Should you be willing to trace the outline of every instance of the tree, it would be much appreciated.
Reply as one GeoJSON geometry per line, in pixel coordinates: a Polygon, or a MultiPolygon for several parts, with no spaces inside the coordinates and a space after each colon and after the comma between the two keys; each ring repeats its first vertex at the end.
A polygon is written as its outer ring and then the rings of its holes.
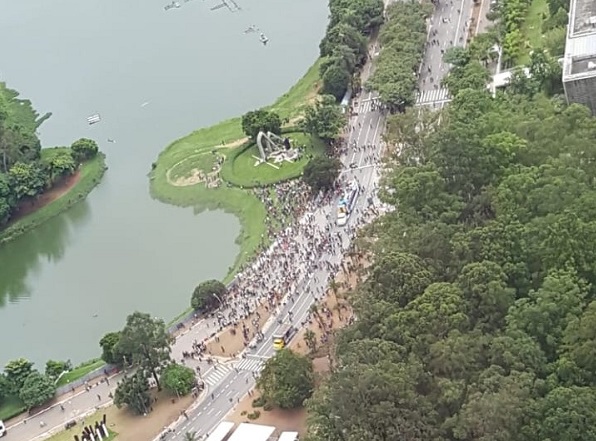
{"type": "Polygon", "coordinates": [[[0,402],[1,404],[3,400],[10,392],[10,386],[7,379],[5,375],[0,373],[0,402]]]}
{"type": "Polygon", "coordinates": [[[329,66],[325,71],[322,77],[322,93],[333,96],[337,100],[342,99],[346,92],[349,86],[351,78],[351,73],[342,65],[338,63],[329,66]]]}
{"type": "Polygon", "coordinates": [[[48,360],[46,364],[45,371],[45,375],[54,380],[55,380],[64,372],[72,370],[72,365],[70,361],[71,360],[63,361],[48,360]]]}
{"type": "Polygon", "coordinates": [[[274,356],[266,361],[265,365],[257,382],[257,386],[264,398],[267,402],[284,409],[296,408],[302,406],[305,400],[310,397],[314,388],[314,376],[312,362],[307,358],[291,351],[288,349],[283,349],[274,356]]]}
{"type": "Polygon", "coordinates": [[[315,352],[317,348],[317,337],[315,333],[311,329],[307,329],[305,332],[304,337],[305,342],[310,351],[311,352],[315,352]]]}
{"type": "Polygon", "coordinates": [[[35,197],[45,189],[46,185],[46,178],[41,168],[35,163],[19,163],[13,164],[8,173],[12,189],[18,201],[26,197],[35,197]]]}
{"type": "Polygon", "coordinates": [[[241,124],[243,132],[249,137],[255,141],[259,132],[271,132],[279,135],[281,132],[281,128],[282,122],[278,114],[274,112],[261,109],[253,111],[250,111],[243,115],[241,124]]]}
{"type": "Polygon", "coordinates": [[[330,95],[323,95],[320,100],[315,103],[315,105],[307,107],[304,118],[301,122],[302,129],[310,134],[328,142],[335,139],[339,134],[345,124],[345,119],[341,108],[336,102],[334,97],[330,95]]]}
{"type": "Polygon", "coordinates": [[[72,174],[76,169],[76,164],[71,151],[67,151],[65,152],[61,152],[51,157],[45,164],[47,168],[48,172],[49,178],[50,183],[52,183],[58,178],[72,174]]]}
{"type": "Polygon", "coordinates": [[[196,378],[193,369],[175,363],[171,363],[162,370],[161,377],[162,382],[165,388],[171,392],[183,396],[188,394],[196,384],[196,378]]]}
{"type": "Polygon", "coordinates": [[[114,397],[114,404],[119,408],[126,405],[134,412],[141,415],[146,414],[150,411],[151,398],[149,394],[149,384],[146,376],[143,371],[138,370],[135,374],[129,377],[125,377],[120,383],[117,388],[114,397]]]}
{"type": "Polygon", "coordinates": [[[19,396],[26,406],[30,409],[45,403],[54,397],[56,389],[53,379],[36,371],[32,371],[25,380],[19,392],[19,396]]]}
{"type": "Polygon", "coordinates": [[[526,440],[531,441],[555,440],[566,441],[593,441],[596,436],[596,392],[594,388],[584,387],[557,387],[548,393],[544,398],[537,400],[532,410],[532,417],[523,431],[526,440]]]}
{"type": "Polygon", "coordinates": [[[139,364],[141,368],[149,373],[155,380],[159,390],[161,390],[161,386],[158,374],[161,368],[170,363],[170,346],[174,340],[172,336],[166,332],[165,324],[162,319],[153,318],[148,314],[136,312],[127,317],[126,325],[122,331],[118,342],[116,346],[116,350],[121,353],[127,353],[131,354],[133,362],[139,364]]]}
{"type": "Polygon", "coordinates": [[[314,192],[329,190],[334,186],[336,180],[339,175],[341,164],[338,159],[325,157],[316,157],[311,159],[304,169],[303,176],[304,181],[309,185],[314,192]]]}
{"type": "Polygon", "coordinates": [[[227,287],[221,282],[217,280],[207,280],[198,285],[193,292],[191,299],[191,305],[194,310],[204,310],[209,311],[224,304],[227,294],[227,287]]]}
{"type": "Polygon", "coordinates": [[[86,138],[82,138],[72,143],[71,147],[72,153],[73,158],[78,162],[82,162],[86,160],[90,159],[96,156],[99,150],[96,142],[90,139],[86,138]]]}
{"type": "Polygon", "coordinates": [[[554,358],[561,341],[563,333],[574,317],[579,316],[583,308],[586,287],[584,281],[578,279],[572,274],[561,272],[553,273],[545,278],[541,288],[530,292],[527,298],[517,300],[507,316],[507,323],[510,330],[521,330],[537,340],[550,361],[554,358]]]}
{"type": "MultiPolygon", "coordinates": [[[[117,332],[112,332],[105,334],[99,342],[99,344],[102,349],[102,354],[101,358],[107,363],[117,365],[123,365],[126,354],[123,354],[118,351],[119,347],[118,346],[121,336],[121,331],[117,332]]],[[[127,359],[129,362],[132,361],[129,353],[127,359]]]]}
{"type": "Polygon", "coordinates": [[[19,358],[8,362],[5,366],[4,371],[9,388],[11,394],[18,394],[28,376],[33,372],[33,363],[23,358],[19,358]]]}

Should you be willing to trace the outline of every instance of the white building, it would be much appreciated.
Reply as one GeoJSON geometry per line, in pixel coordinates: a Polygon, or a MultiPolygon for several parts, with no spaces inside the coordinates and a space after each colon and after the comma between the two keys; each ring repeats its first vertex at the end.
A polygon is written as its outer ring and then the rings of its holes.
{"type": "Polygon", "coordinates": [[[240,423],[228,441],[268,441],[275,430],[275,427],[256,424],[246,423],[240,423]]]}
{"type": "Polygon", "coordinates": [[[566,98],[569,103],[578,103],[583,104],[590,108],[593,114],[596,114],[596,0],[571,0],[568,29],[563,66],[563,82],[566,98]]]}

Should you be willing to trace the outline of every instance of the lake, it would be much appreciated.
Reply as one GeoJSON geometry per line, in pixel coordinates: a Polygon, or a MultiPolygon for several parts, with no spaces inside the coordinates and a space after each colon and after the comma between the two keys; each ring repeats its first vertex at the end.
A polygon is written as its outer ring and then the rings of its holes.
{"type": "Polygon", "coordinates": [[[68,145],[80,136],[95,139],[106,154],[109,168],[100,184],[85,201],[28,234],[0,248],[0,333],[3,342],[0,365],[20,356],[32,359],[41,370],[47,359],[70,359],[74,364],[100,355],[99,340],[106,332],[121,329],[128,314],[139,309],[169,321],[188,307],[192,290],[202,280],[224,277],[239,251],[235,241],[241,226],[234,216],[218,211],[195,214],[193,209],[169,206],[151,199],[147,175],[155,158],[169,143],[191,131],[269,104],[291,87],[315,60],[327,21],[326,0],[236,0],[243,10],[233,13],[225,8],[210,11],[220,0],[180,0],[181,8],[164,11],[166,0],[53,0],[23,0],[0,3],[0,79],[31,101],[40,114],[50,111],[54,115],[39,128],[43,146],[68,145]],[[261,28],[271,40],[266,47],[259,42],[258,34],[243,34],[251,24],[261,28]],[[100,123],[90,126],[85,119],[96,112],[103,117],[100,123]]]}

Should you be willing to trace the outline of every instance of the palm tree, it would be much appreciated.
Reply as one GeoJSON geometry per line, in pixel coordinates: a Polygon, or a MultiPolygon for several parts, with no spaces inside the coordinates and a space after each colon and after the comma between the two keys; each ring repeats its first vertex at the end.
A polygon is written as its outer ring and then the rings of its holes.
{"type": "Polygon", "coordinates": [[[198,439],[198,435],[196,431],[187,431],[184,436],[184,440],[187,441],[197,441],[198,439]]]}
{"type": "Polygon", "coordinates": [[[312,352],[316,351],[317,344],[317,340],[316,335],[311,329],[307,329],[304,335],[304,340],[307,346],[310,350],[312,352]]]}

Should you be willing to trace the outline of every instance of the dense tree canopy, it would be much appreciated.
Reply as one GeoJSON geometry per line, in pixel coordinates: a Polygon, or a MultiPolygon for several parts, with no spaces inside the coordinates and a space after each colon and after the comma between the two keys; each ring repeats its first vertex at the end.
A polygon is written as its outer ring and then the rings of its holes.
{"type": "Polygon", "coordinates": [[[309,441],[319,441],[427,439],[478,441],[596,440],[596,265],[596,143],[596,121],[585,107],[565,104],[558,97],[550,98],[548,61],[538,53],[533,62],[532,87],[511,87],[493,97],[485,88],[483,68],[476,53],[451,53],[456,68],[474,66],[466,75],[452,75],[449,86],[455,98],[439,117],[413,111],[388,118],[389,170],[384,177],[382,199],[398,209],[384,215],[366,229],[361,251],[372,253],[373,263],[352,297],[357,321],[339,334],[334,355],[339,367],[309,400],[309,441]]]}
{"type": "Polygon", "coordinates": [[[393,111],[400,110],[414,103],[414,92],[417,80],[416,74],[421,60],[425,45],[427,33],[426,19],[431,10],[428,4],[417,2],[400,2],[391,3],[387,10],[388,21],[382,26],[379,38],[381,48],[374,72],[368,82],[368,86],[378,92],[381,100],[393,111]]]}
{"type": "Polygon", "coordinates": [[[194,310],[201,310],[210,311],[222,305],[226,300],[228,290],[226,286],[221,282],[217,280],[207,280],[198,285],[193,292],[191,299],[191,305],[194,310]]]}
{"type": "Polygon", "coordinates": [[[243,115],[241,123],[243,132],[249,137],[256,141],[258,133],[262,131],[265,132],[270,132],[280,135],[282,122],[278,114],[274,112],[262,109],[258,110],[250,111],[243,115]]]}
{"type": "Polygon", "coordinates": [[[127,354],[131,354],[133,362],[139,365],[139,371],[145,372],[153,377],[159,388],[161,386],[158,374],[162,368],[170,363],[170,346],[173,341],[173,337],[168,333],[165,327],[165,323],[161,319],[153,318],[148,314],[136,312],[127,317],[126,325],[122,331],[115,350],[121,353],[127,354]]]}
{"type": "Polygon", "coordinates": [[[131,363],[133,360],[131,353],[123,353],[122,348],[118,345],[121,335],[121,331],[116,332],[112,332],[105,334],[99,342],[100,347],[102,348],[102,354],[101,358],[107,363],[122,366],[127,363],[131,363]]]}
{"type": "Polygon", "coordinates": [[[294,408],[302,406],[305,400],[311,396],[314,386],[314,379],[313,368],[311,360],[288,349],[283,349],[267,360],[263,369],[257,381],[257,387],[261,391],[263,398],[269,403],[284,409],[294,408]]]}
{"type": "Polygon", "coordinates": [[[321,190],[327,190],[333,187],[341,169],[341,163],[335,158],[329,158],[325,156],[312,158],[304,169],[303,176],[304,181],[309,185],[314,192],[317,192],[321,190]]]}
{"type": "Polygon", "coordinates": [[[194,370],[188,367],[180,365],[175,363],[171,363],[163,369],[161,376],[162,383],[167,390],[178,395],[188,395],[197,382],[195,375],[194,370]]]}
{"type": "Polygon", "coordinates": [[[329,0],[330,18],[326,33],[320,44],[320,55],[325,58],[321,64],[320,72],[322,80],[322,93],[332,95],[338,100],[342,98],[353,82],[353,77],[358,67],[362,66],[368,57],[367,50],[367,36],[383,22],[383,0],[329,0]]]}
{"type": "Polygon", "coordinates": [[[8,362],[4,368],[4,372],[9,392],[13,394],[18,394],[28,376],[33,372],[33,363],[28,360],[23,358],[19,358],[8,362]]]}
{"type": "Polygon", "coordinates": [[[19,392],[19,396],[25,405],[29,408],[35,407],[45,403],[54,397],[56,387],[53,379],[36,371],[32,371],[26,378],[19,392]]]}
{"type": "Polygon", "coordinates": [[[328,142],[336,138],[344,127],[346,121],[340,107],[333,96],[323,95],[320,100],[306,109],[304,118],[301,122],[301,126],[306,132],[318,137],[324,141],[328,142]]]}
{"type": "Polygon", "coordinates": [[[119,408],[126,405],[134,412],[140,415],[149,413],[151,406],[151,398],[149,394],[149,386],[147,377],[143,370],[137,370],[135,374],[124,378],[118,386],[114,395],[114,404],[119,408]]]}
{"type": "Polygon", "coordinates": [[[6,88],[5,83],[0,83],[0,228],[6,224],[20,203],[36,198],[63,178],[73,174],[77,169],[77,163],[93,157],[98,153],[97,143],[88,139],[82,139],[73,143],[72,148],[65,147],[41,150],[41,145],[36,133],[38,127],[50,114],[40,117],[35,111],[28,100],[19,99],[16,91],[6,88]]]}

